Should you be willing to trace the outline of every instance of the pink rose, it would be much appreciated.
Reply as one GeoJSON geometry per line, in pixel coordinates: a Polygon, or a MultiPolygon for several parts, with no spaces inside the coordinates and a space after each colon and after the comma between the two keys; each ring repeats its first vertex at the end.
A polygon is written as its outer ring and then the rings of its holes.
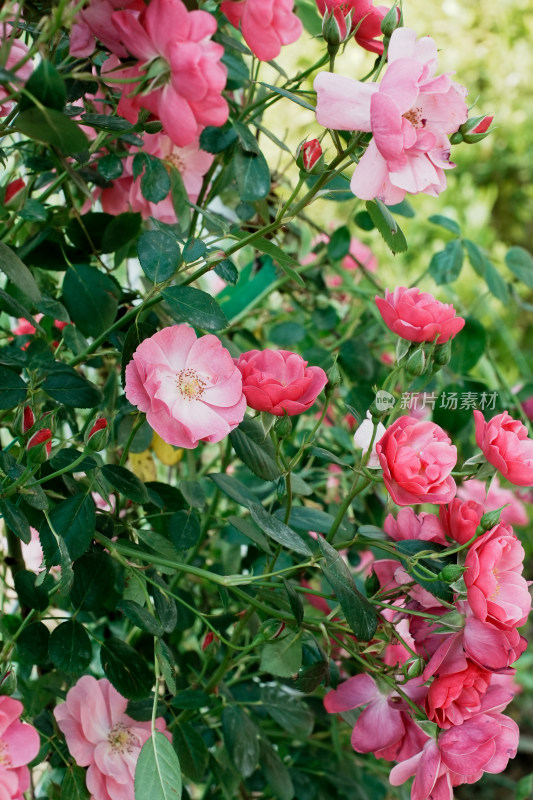
{"type": "MultiPolygon", "coordinates": [[[[382,35],[381,28],[381,22],[387,13],[389,9],[383,6],[374,7],[371,0],[317,0],[317,6],[322,17],[328,12],[333,13],[340,27],[344,21],[341,16],[345,18],[351,13],[351,30],[357,29],[354,38],[361,47],[373,53],[382,54],[384,49],[383,41],[379,40],[382,35]]],[[[343,35],[342,40],[347,37],[343,35]]]]}
{"type": "Polygon", "coordinates": [[[474,501],[482,506],[484,513],[506,506],[501,513],[501,522],[511,525],[528,525],[528,516],[525,506],[516,496],[514,491],[500,486],[498,477],[496,474],[490,484],[489,490],[487,495],[485,482],[475,479],[468,480],[458,487],[457,496],[463,500],[474,501]]]}
{"type": "Polygon", "coordinates": [[[91,55],[95,48],[95,39],[99,40],[105,48],[121,58],[127,58],[129,52],[121,43],[118,31],[110,21],[113,11],[127,8],[141,11],[143,6],[142,0],[91,0],[86,7],[78,11],[72,27],[70,39],[70,55],[77,58],[84,58],[91,55]]]}
{"type": "Polygon", "coordinates": [[[409,416],[402,416],[391,425],[377,444],[376,449],[383,471],[384,482],[394,502],[400,505],[408,505],[420,503],[447,503],[454,497],[456,488],[455,482],[450,474],[457,461],[457,450],[446,433],[435,423],[428,421],[421,421],[409,416]]]}
{"type": "Polygon", "coordinates": [[[480,411],[474,410],[476,442],[489,462],[508,480],[515,485],[526,486],[530,487],[533,483],[533,441],[529,438],[527,429],[520,421],[512,418],[507,411],[495,416],[487,422],[480,411]]]}
{"type": "Polygon", "coordinates": [[[454,166],[449,160],[450,148],[449,136],[467,119],[466,90],[445,74],[435,77],[437,62],[437,45],[428,35],[417,40],[415,31],[401,26],[392,33],[388,50],[388,67],[381,83],[363,82],[328,72],[320,72],[313,83],[317,92],[316,118],[319,124],[330,129],[372,132],[373,137],[352,176],[351,189],[358,198],[369,200],[378,197],[389,205],[404,200],[406,192],[414,194],[422,192],[435,196],[446,187],[444,170],[454,166]]]}
{"type": "Polygon", "coordinates": [[[422,292],[416,288],[397,287],[391,292],[386,288],[385,298],[375,296],[376,304],[387,327],[393,332],[404,339],[418,343],[435,341],[439,344],[443,344],[456,335],[464,326],[465,320],[457,316],[454,307],[450,304],[444,304],[434,298],[430,293],[422,292]]]}
{"type": "Polygon", "coordinates": [[[519,658],[527,647],[527,640],[520,634],[516,628],[505,629],[488,622],[483,622],[474,616],[472,611],[468,610],[465,623],[463,644],[466,655],[480,665],[491,671],[499,671],[507,668],[519,658]]]}
{"type": "Polygon", "coordinates": [[[5,800],[22,800],[23,794],[30,788],[30,772],[26,765],[36,757],[39,751],[40,743],[39,735],[34,727],[21,721],[20,716],[23,710],[22,702],[7,696],[0,696],[0,799],[5,800]]]}
{"type": "Polygon", "coordinates": [[[439,507],[439,516],[446,535],[460,544],[464,544],[473,538],[480,523],[481,518],[483,514],[483,506],[473,500],[463,501],[456,497],[448,505],[439,507]]]}
{"type": "Polygon", "coordinates": [[[221,60],[224,53],[223,46],[210,40],[217,28],[216,17],[202,10],[188,11],[182,0],[152,0],[139,14],[131,9],[113,12],[110,19],[118,33],[118,38],[128,52],[138,60],[137,66],[120,69],[119,59],[115,55],[106,62],[102,71],[108,83],[113,86],[113,78],[138,78],[138,83],[129,84],[129,92],[123,92],[123,84],[118,85],[122,93],[117,112],[135,124],[141,106],[160,118],[166,132],[178,147],[184,147],[196,140],[202,128],[209,125],[220,126],[227,120],[229,108],[222,94],[226,82],[227,72],[221,60]],[[146,79],[145,65],[154,62],[161,65],[162,73],[151,91],[146,91],[142,82],[146,79]]]}
{"type": "MultiPolygon", "coordinates": [[[[2,67],[11,72],[17,63],[27,56],[29,49],[27,45],[19,39],[13,38],[13,31],[10,23],[5,23],[1,29],[1,39],[5,47],[8,47],[7,59],[2,59],[2,67]]],[[[15,100],[11,99],[7,100],[9,93],[5,87],[1,85],[0,90],[0,116],[7,116],[14,106],[15,100]]],[[[33,71],[32,59],[28,59],[16,72],[18,78],[24,83],[29,79],[33,71]]]]}
{"type": "MultiPolygon", "coordinates": [[[[68,748],[78,766],[87,767],[86,784],[93,800],[113,800],[119,797],[123,800],[134,800],[134,778],[136,765],[142,746],[151,737],[151,722],[136,722],[125,713],[128,701],[119,694],[107,679],[96,680],[93,676],[84,676],[67,692],[66,701],[55,708],[54,713],[58,726],[65,736],[68,748]]],[[[164,719],[160,717],[155,722],[155,728],[170,739],[164,719]]]]}
{"type": "Polygon", "coordinates": [[[276,58],[280,54],[282,45],[293,43],[299,38],[302,32],[302,24],[298,17],[293,13],[294,0],[223,0],[221,10],[227,17],[232,25],[236,28],[240,26],[243,37],[254,54],[262,61],[269,61],[276,58]]]}
{"type": "Polygon", "coordinates": [[[284,412],[291,416],[307,411],[313,404],[327,382],[326,372],[317,366],[307,367],[307,362],[299,355],[288,351],[266,349],[262,351],[254,350],[243,353],[235,362],[242,375],[242,388],[249,406],[255,410],[268,412],[277,416],[283,416],[284,412]]]}
{"type": "Polygon", "coordinates": [[[411,539],[434,542],[445,545],[447,544],[442,526],[438,517],[434,514],[423,512],[417,515],[411,507],[400,509],[395,520],[391,513],[386,518],[383,527],[388,536],[396,541],[411,539]]]}
{"type": "Polygon", "coordinates": [[[449,728],[454,725],[460,725],[467,719],[480,711],[481,699],[487,690],[491,679],[491,673],[468,659],[466,668],[461,671],[436,677],[430,685],[426,701],[426,709],[429,719],[435,722],[442,728],[449,728]]]}
{"type": "Polygon", "coordinates": [[[166,327],[141,343],[126,368],[125,394],[128,400],[146,414],[147,421],[165,442],[181,447],[195,448],[199,441],[218,442],[230,433],[243,419],[246,407],[246,400],[242,391],[242,378],[228,351],[215,336],[210,334],[197,338],[194,329],[185,324],[166,327]]]}
{"type": "Polygon", "coordinates": [[[522,577],[524,550],[520,542],[513,532],[510,526],[499,524],[479,538],[471,545],[466,556],[464,577],[467,589],[467,600],[475,616],[481,621],[506,629],[518,627],[524,624],[531,609],[531,598],[526,580],[522,577]]]}

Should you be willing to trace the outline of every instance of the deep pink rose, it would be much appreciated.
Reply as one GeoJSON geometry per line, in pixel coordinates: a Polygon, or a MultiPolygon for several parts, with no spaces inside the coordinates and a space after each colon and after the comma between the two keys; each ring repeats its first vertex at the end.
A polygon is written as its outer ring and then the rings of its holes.
{"type": "Polygon", "coordinates": [[[435,423],[428,421],[420,421],[410,416],[402,416],[391,425],[377,444],[376,449],[383,472],[384,482],[395,503],[405,506],[420,503],[447,503],[454,497],[456,488],[455,482],[450,474],[457,461],[457,450],[446,433],[435,423]]]}
{"type": "Polygon", "coordinates": [[[447,536],[462,545],[472,539],[480,522],[483,512],[483,506],[473,500],[463,501],[456,497],[448,505],[439,507],[439,515],[442,525],[447,536]]]}
{"type": "Polygon", "coordinates": [[[40,743],[39,735],[34,727],[21,721],[20,716],[23,710],[22,702],[7,696],[0,696],[0,800],[23,800],[23,794],[30,788],[30,772],[26,765],[36,757],[39,751],[40,743]]]}
{"type": "MultiPolygon", "coordinates": [[[[351,13],[351,30],[357,29],[354,38],[361,47],[373,53],[382,54],[384,49],[383,41],[380,40],[382,36],[381,27],[381,22],[389,10],[386,6],[373,7],[372,0],[316,0],[318,9],[321,15],[325,15],[326,11],[333,12],[340,26],[342,26],[341,14],[345,17],[351,13]]],[[[347,37],[343,36],[342,41],[347,37]]]]}
{"type": "Polygon", "coordinates": [[[526,486],[530,487],[533,483],[533,442],[528,436],[527,428],[518,420],[513,419],[507,411],[495,416],[487,422],[481,411],[474,410],[476,442],[489,462],[508,480],[515,485],[526,486]]]}
{"type": "Polygon", "coordinates": [[[443,528],[439,519],[435,514],[423,512],[416,514],[412,508],[402,508],[398,513],[396,519],[390,513],[386,518],[383,527],[388,536],[397,541],[412,539],[434,542],[445,545],[447,544],[445,537],[443,528]]]}
{"type": "Polygon", "coordinates": [[[481,699],[487,691],[491,678],[491,673],[468,659],[466,668],[461,671],[436,677],[430,685],[426,701],[426,709],[429,719],[435,722],[442,728],[449,728],[454,725],[460,725],[467,719],[480,711],[481,699]]]}
{"type": "Polygon", "coordinates": [[[524,549],[509,525],[499,524],[479,538],[471,545],[466,556],[464,577],[467,589],[467,600],[476,617],[482,622],[486,622],[505,629],[518,627],[524,624],[531,609],[531,598],[526,580],[522,576],[524,555],[524,549]]]}
{"type": "Polygon", "coordinates": [[[527,647],[527,640],[520,634],[516,628],[505,629],[490,623],[481,621],[469,610],[465,623],[463,644],[466,655],[480,665],[491,671],[497,671],[506,669],[520,657],[527,647]]]}
{"type": "MultiPolygon", "coordinates": [[[[134,778],[136,765],[142,746],[151,737],[151,723],[135,721],[125,713],[128,701],[118,693],[107,679],[96,680],[93,676],[84,676],[67,692],[66,701],[55,708],[54,713],[58,726],[64,735],[70,752],[78,766],[87,767],[86,784],[93,800],[134,800],[134,778]]],[[[160,717],[155,720],[155,728],[170,739],[164,719],[160,717]]]]}
{"type": "Polygon", "coordinates": [[[105,48],[121,58],[127,58],[128,52],[121,42],[119,34],[111,21],[111,17],[114,11],[126,9],[142,10],[143,4],[142,0],[91,0],[86,6],[78,11],[72,27],[70,39],[70,54],[77,58],[84,58],[91,55],[95,50],[96,39],[102,43],[105,48]]]}
{"type": "Polygon", "coordinates": [[[506,506],[501,513],[501,522],[511,525],[528,525],[528,516],[525,506],[516,496],[515,491],[501,487],[496,474],[490,483],[490,487],[487,495],[485,482],[475,479],[469,479],[457,488],[457,496],[463,500],[474,501],[482,506],[484,513],[506,506]]]}
{"type": "Polygon", "coordinates": [[[314,403],[327,382],[327,376],[323,369],[314,366],[308,367],[306,362],[300,355],[287,351],[266,349],[262,351],[254,350],[243,353],[235,362],[242,375],[242,388],[249,406],[255,410],[268,412],[277,416],[283,416],[284,412],[291,416],[307,411],[314,403]]]}
{"type": "Polygon", "coordinates": [[[216,336],[210,334],[197,338],[195,331],[189,325],[183,324],[164,328],[140,344],[126,368],[125,392],[128,400],[146,414],[147,421],[165,442],[181,447],[194,449],[200,441],[219,442],[242,421],[247,406],[242,390],[242,378],[229,353],[216,336]]]}
{"type": "Polygon", "coordinates": [[[443,344],[456,335],[464,326],[466,320],[457,316],[454,307],[450,304],[444,304],[434,298],[430,293],[422,292],[416,288],[397,287],[391,292],[385,289],[385,298],[376,296],[375,301],[385,323],[390,330],[399,336],[409,341],[418,343],[435,341],[439,344],[443,344]]]}
{"type": "Polygon", "coordinates": [[[160,119],[167,134],[178,147],[185,147],[196,140],[202,128],[209,125],[220,126],[227,120],[229,108],[222,94],[226,82],[227,72],[221,61],[224,51],[223,46],[210,40],[217,28],[216,17],[203,10],[188,11],[182,0],[152,0],[139,14],[131,9],[113,12],[110,21],[118,31],[119,39],[128,52],[138,60],[138,66],[117,69],[121,64],[115,56],[107,60],[102,71],[108,83],[113,86],[113,78],[138,78],[139,83],[129,84],[129,92],[123,92],[123,84],[118,85],[122,93],[117,112],[135,124],[140,107],[150,111],[160,119]],[[154,88],[147,92],[141,91],[141,83],[146,77],[145,67],[156,62],[163,71],[154,88]]]}
{"type": "Polygon", "coordinates": [[[293,43],[299,38],[303,30],[301,21],[293,12],[294,0],[223,0],[221,10],[227,17],[232,25],[236,28],[240,26],[243,37],[254,54],[262,61],[269,61],[276,58],[280,54],[282,45],[293,43]]]}
{"type": "Polygon", "coordinates": [[[316,117],[319,124],[330,129],[372,132],[373,137],[352,176],[351,189],[356,196],[368,200],[378,197],[389,205],[400,202],[407,192],[414,194],[422,192],[435,196],[446,187],[444,170],[454,166],[449,160],[450,148],[449,136],[467,119],[466,90],[445,74],[435,77],[437,65],[437,45],[428,35],[417,40],[415,31],[401,26],[391,36],[387,55],[388,67],[381,83],[355,81],[349,77],[321,71],[313,82],[317,93],[316,117]]]}

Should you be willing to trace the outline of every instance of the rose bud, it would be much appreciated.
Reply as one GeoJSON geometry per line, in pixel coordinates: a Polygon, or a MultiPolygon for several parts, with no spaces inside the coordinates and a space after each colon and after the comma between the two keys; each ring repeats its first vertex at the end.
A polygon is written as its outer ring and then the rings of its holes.
{"type": "Polygon", "coordinates": [[[25,406],[23,412],[23,432],[25,433],[31,428],[32,428],[35,423],[35,418],[33,412],[29,406],[25,406]]]}
{"type": "Polygon", "coordinates": [[[351,32],[354,9],[345,10],[341,5],[325,11],[322,23],[322,34],[324,39],[328,44],[338,48],[340,44],[347,40],[351,32]]]}
{"type": "Polygon", "coordinates": [[[458,131],[462,136],[463,141],[470,144],[480,141],[491,133],[489,129],[494,118],[493,115],[484,115],[467,119],[467,121],[461,125],[458,131]]]}
{"type": "Polygon", "coordinates": [[[52,433],[49,428],[42,428],[33,435],[28,442],[26,448],[28,452],[28,459],[34,463],[41,463],[49,457],[52,445],[51,443],[52,433]]]}
{"type": "Polygon", "coordinates": [[[86,438],[86,442],[85,443],[88,448],[94,451],[98,451],[102,449],[106,446],[108,437],[108,426],[107,419],[103,417],[100,417],[91,428],[86,438]]]}
{"type": "Polygon", "coordinates": [[[323,171],[324,164],[324,160],[322,148],[320,142],[316,138],[302,143],[298,149],[297,156],[297,164],[301,170],[307,173],[318,174],[323,171]]]}

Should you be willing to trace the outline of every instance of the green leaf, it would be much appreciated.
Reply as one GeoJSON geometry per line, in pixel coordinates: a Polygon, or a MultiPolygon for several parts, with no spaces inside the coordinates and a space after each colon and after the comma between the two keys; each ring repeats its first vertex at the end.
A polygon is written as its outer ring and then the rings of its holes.
{"type": "Polygon", "coordinates": [[[87,455],[80,463],[73,467],[72,464],[83,454],[74,448],[66,447],[59,451],[48,463],[51,473],[59,470],[63,470],[67,473],[72,471],[81,472],[85,472],[97,467],[97,462],[91,455],[87,455]]]}
{"type": "Polygon", "coordinates": [[[261,671],[277,676],[289,678],[296,674],[300,668],[302,663],[302,650],[301,633],[295,633],[289,631],[279,638],[265,644],[262,649],[260,667],[261,671]]]}
{"type": "Polygon", "coordinates": [[[378,230],[387,245],[394,254],[404,252],[408,249],[405,237],[400,227],[384,203],[377,199],[375,200],[366,202],[366,208],[375,226],[378,230]]]}
{"type": "Polygon", "coordinates": [[[169,535],[174,545],[178,551],[188,550],[196,545],[199,541],[201,532],[200,523],[196,514],[189,511],[182,510],[173,514],[169,520],[169,535]]]}
{"type": "Polygon", "coordinates": [[[91,552],[78,559],[73,566],[74,580],[70,596],[70,600],[76,609],[95,612],[103,608],[108,597],[114,588],[115,574],[111,557],[103,552],[91,552]]]}
{"type": "Polygon", "coordinates": [[[286,731],[301,739],[305,739],[312,733],[314,725],[314,715],[307,703],[292,689],[272,683],[262,685],[260,689],[262,706],[275,721],[286,731]]]}
{"type": "Polygon", "coordinates": [[[447,243],[444,250],[435,253],[432,257],[429,268],[429,273],[438,285],[454,282],[459,277],[463,263],[463,246],[461,240],[456,239],[447,243]]]}
{"type": "Polygon", "coordinates": [[[239,274],[235,265],[231,259],[225,259],[217,264],[214,271],[222,280],[232,285],[236,285],[239,278],[239,274]]]}
{"type": "Polygon", "coordinates": [[[8,528],[21,540],[26,544],[30,544],[31,536],[30,526],[26,517],[19,507],[15,505],[10,501],[6,499],[0,499],[0,511],[8,528]]]}
{"type": "Polygon", "coordinates": [[[262,153],[251,153],[245,150],[241,147],[237,147],[233,161],[240,199],[244,202],[254,202],[266,198],[270,191],[271,182],[270,179],[270,173],[267,161],[262,153]]]}
{"type": "Polygon", "coordinates": [[[503,303],[509,302],[509,295],[506,282],[484,252],[471,240],[465,239],[464,244],[471,264],[473,268],[480,277],[484,278],[491,293],[503,303]]]}
{"type": "Polygon", "coordinates": [[[155,732],[145,743],[142,748],[136,766],[134,784],[135,800],[180,800],[182,793],[182,783],[180,763],[176,752],[166,737],[161,732],[155,732]]]}
{"type": "Polygon", "coordinates": [[[443,215],[437,214],[429,217],[429,222],[444,228],[457,236],[460,236],[461,232],[460,226],[453,220],[443,215]]]}
{"type": "Polygon", "coordinates": [[[485,350],[487,342],[487,337],[485,329],[479,321],[472,317],[465,317],[465,327],[454,337],[452,351],[452,357],[450,361],[449,368],[458,374],[463,375],[470,371],[480,359],[485,350]]]}
{"type": "Polygon", "coordinates": [[[163,635],[164,631],[162,627],[153,615],[145,608],[133,600],[122,599],[117,606],[117,609],[123,613],[137,627],[155,637],[159,637],[163,635]]]}
{"type": "Polygon", "coordinates": [[[184,184],[182,176],[175,166],[171,165],[170,169],[171,197],[173,206],[181,231],[186,231],[189,229],[191,220],[191,203],[184,184]]]}
{"type": "Polygon", "coordinates": [[[264,738],[260,739],[260,767],[267,781],[275,796],[281,800],[291,800],[295,796],[295,792],[291,777],[288,769],[270,742],[264,738]]]}
{"type": "Polygon", "coordinates": [[[533,290],[533,258],[528,251],[521,247],[517,246],[511,248],[506,252],[505,261],[508,268],[517,278],[533,290]]]}
{"type": "Polygon", "coordinates": [[[86,770],[76,765],[68,767],[61,788],[61,796],[62,800],[89,800],[90,796],[86,784],[86,770]]]}
{"type": "Polygon", "coordinates": [[[7,276],[12,283],[35,304],[39,303],[42,299],[41,292],[32,274],[28,268],[16,254],[5,244],[0,241],[0,268],[7,276]]]}
{"type": "Polygon", "coordinates": [[[516,791],[515,800],[528,800],[531,796],[533,792],[533,773],[522,777],[517,781],[516,786],[516,791]]]}
{"type": "Polygon", "coordinates": [[[281,268],[281,269],[301,286],[304,287],[305,283],[302,277],[293,268],[299,266],[299,263],[282,249],[271,241],[261,237],[254,242],[254,247],[265,254],[270,255],[273,259],[281,268]]]}
{"type": "Polygon", "coordinates": [[[14,579],[15,589],[19,598],[21,605],[43,612],[47,609],[49,604],[48,591],[41,585],[35,586],[36,574],[27,570],[21,570],[15,573],[14,579]]]}
{"type": "Polygon", "coordinates": [[[237,133],[232,124],[228,122],[220,127],[208,126],[201,131],[200,138],[200,148],[208,153],[217,154],[228,148],[237,138],[237,133]]]}
{"type": "Polygon", "coordinates": [[[71,318],[84,335],[97,337],[109,328],[115,320],[120,292],[115,281],[103,272],[93,267],[83,264],[70,266],[66,271],[63,283],[63,301],[71,318]]]}
{"type": "Polygon", "coordinates": [[[23,629],[18,638],[16,643],[18,659],[25,663],[32,664],[36,664],[40,666],[47,664],[49,660],[48,647],[50,637],[50,633],[47,627],[41,622],[30,623],[27,628],[23,629]]]}
{"type": "Polygon", "coordinates": [[[316,113],[316,108],[307,101],[298,95],[280,87],[259,81],[258,82],[259,84],[271,90],[275,94],[277,94],[286,98],[306,109],[316,113]]]}
{"type": "Polygon", "coordinates": [[[377,616],[372,606],[368,601],[358,590],[354,582],[349,569],[337,551],[319,535],[318,540],[319,546],[325,559],[325,566],[321,565],[322,572],[333,589],[347,621],[357,638],[361,641],[369,641],[373,636],[377,627],[377,616]]]}
{"type": "Polygon", "coordinates": [[[334,231],[327,245],[327,253],[330,260],[339,260],[343,258],[348,254],[351,241],[351,235],[347,226],[341,226],[334,231]]]}
{"type": "Polygon", "coordinates": [[[237,455],[254,474],[266,481],[272,481],[279,477],[281,471],[277,463],[274,447],[270,439],[265,439],[263,430],[259,423],[255,420],[245,417],[238,427],[233,430],[229,436],[232,445],[237,455]]]}
{"type": "Polygon", "coordinates": [[[56,668],[69,674],[79,674],[88,668],[92,658],[92,649],[89,637],[83,626],[75,620],[67,620],[53,630],[49,642],[49,653],[50,659],[56,668]]]}
{"type": "Polygon", "coordinates": [[[249,777],[254,771],[259,761],[259,749],[258,730],[244,711],[237,707],[228,705],[224,709],[222,713],[222,731],[225,745],[231,760],[239,773],[244,777],[249,777]]]}
{"type": "Polygon", "coordinates": [[[97,166],[98,173],[107,181],[112,181],[120,178],[123,173],[123,164],[121,159],[114,154],[111,153],[98,159],[97,166]]]}
{"type": "Polygon", "coordinates": [[[89,146],[87,137],[76,123],[55,109],[40,108],[34,107],[22,112],[17,116],[16,125],[18,130],[30,138],[58,149],[66,155],[70,155],[87,150],[89,146]]]}
{"type": "Polygon", "coordinates": [[[169,692],[172,694],[176,694],[176,669],[174,665],[175,659],[168,645],[161,639],[157,639],[155,643],[155,654],[164,680],[169,692]]]}
{"type": "MultiPolygon", "coordinates": [[[[39,101],[43,105],[50,109],[54,109],[58,111],[62,111],[66,101],[66,87],[62,77],[51,62],[44,59],[42,59],[37,67],[32,73],[24,88],[39,101]]],[[[32,100],[24,94],[21,99],[20,107],[22,111],[34,105],[32,100]]]]}
{"type": "Polygon", "coordinates": [[[119,116],[112,116],[105,114],[85,113],[81,115],[81,120],[83,124],[101,130],[113,132],[123,132],[133,130],[133,125],[125,119],[119,116]]]}
{"type": "Polygon", "coordinates": [[[288,596],[291,609],[298,627],[301,627],[304,619],[304,610],[302,600],[299,594],[295,590],[293,586],[283,577],[281,578],[288,596]]]}
{"type": "Polygon", "coordinates": [[[101,403],[103,398],[99,389],[81,375],[73,368],[65,364],[57,363],[42,384],[42,388],[51,398],[64,405],[76,408],[97,408],[101,403]]]}
{"type": "Polygon", "coordinates": [[[164,231],[154,230],[143,232],[137,243],[138,255],[141,266],[147,277],[155,283],[160,283],[171,278],[179,266],[181,256],[180,249],[174,237],[164,231]]]}
{"type": "Polygon", "coordinates": [[[169,174],[164,164],[160,159],[145,152],[139,152],[134,157],[133,163],[134,175],[142,174],[140,185],[142,195],[148,201],[156,204],[164,199],[168,196],[171,187],[169,174]]]}
{"type": "Polygon", "coordinates": [[[147,490],[144,483],[132,472],[124,467],[116,465],[105,465],[102,469],[102,473],[104,477],[111,485],[114,489],[136,503],[142,504],[150,502],[147,490]]]}
{"type": "Polygon", "coordinates": [[[193,238],[188,240],[185,245],[183,251],[183,258],[185,262],[190,263],[204,257],[207,252],[207,246],[202,240],[193,238]]]}
{"type": "Polygon", "coordinates": [[[222,473],[220,474],[209,474],[208,477],[213,481],[220,491],[221,491],[240,505],[248,508],[251,503],[257,503],[258,499],[254,493],[244,484],[240,481],[232,476],[222,473]]]}
{"type": "Polygon", "coordinates": [[[173,735],[173,744],[178,756],[181,767],[184,774],[196,783],[201,783],[208,764],[209,754],[205,743],[201,735],[188,723],[184,722],[176,726],[173,735]]]}
{"type": "Polygon", "coordinates": [[[229,323],[223,311],[215,299],[205,292],[188,286],[174,286],[163,290],[161,294],[170,307],[173,317],[179,322],[187,322],[192,325],[210,331],[218,331],[228,327],[229,323]]]}
{"type": "Polygon", "coordinates": [[[278,543],[303,555],[308,556],[312,556],[312,551],[299,535],[276,517],[271,515],[260,505],[256,503],[250,503],[249,508],[253,520],[266,535],[273,539],[278,543]]]}
{"type": "Polygon", "coordinates": [[[210,704],[210,696],[201,690],[189,689],[179,691],[171,701],[172,707],[182,709],[189,709],[194,710],[199,709],[210,704]]]}
{"type": "MultiPolygon", "coordinates": [[[[103,641],[100,656],[103,670],[106,676],[119,693],[128,699],[139,700],[145,698],[150,693],[153,683],[153,674],[143,658],[130,645],[118,638],[112,637],[103,641]]],[[[150,800],[156,800],[152,795],[144,795],[150,797],[150,800]]]]}
{"type": "Polygon", "coordinates": [[[125,212],[114,217],[104,231],[101,244],[101,251],[104,253],[113,253],[125,246],[137,237],[140,230],[142,219],[140,213],[125,212]]]}
{"type": "Polygon", "coordinates": [[[176,602],[174,598],[166,594],[167,585],[162,577],[158,575],[154,575],[153,580],[161,586],[162,590],[161,592],[152,585],[151,590],[153,596],[155,609],[164,631],[167,633],[172,633],[176,627],[178,618],[176,602]]]}
{"type": "Polygon", "coordinates": [[[50,521],[55,532],[63,538],[73,561],[82,556],[88,548],[93,537],[95,526],[95,503],[89,495],[79,493],[62,501],[52,509],[50,516],[50,521]]]}
{"type": "MultiPolygon", "coordinates": [[[[305,531],[313,531],[323,533],[328,533],[334,522],[334,517],[330,514],[319,509],[316,509],[305,506],[293,506],[288,523],[295,528],[305,531]]],[[[275,512],[277,517],[285,513],[285,509],[279,509],[275,512]]]]}

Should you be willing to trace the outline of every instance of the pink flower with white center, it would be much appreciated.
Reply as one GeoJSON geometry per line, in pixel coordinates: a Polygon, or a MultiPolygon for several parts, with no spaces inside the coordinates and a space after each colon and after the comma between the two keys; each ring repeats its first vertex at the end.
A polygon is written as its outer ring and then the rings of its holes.
{"type": "Polygon", "coordinates": [[[388,536],[396,541],[412,539],[423,541],[429,541],[445,545],[447,544],[443,528],[439,519],[435,514],[423,512],[417,515],[411,507],[401,508],[395,519],[391,513],[386,518],[383,527],[388,536]]]}
{"type": "Polygon", "coordinates": [[[481,411],[474,410],[476,442],[489,462],[508,480],[515,485],[530,487],[533,483],[533,441],[528,436],[528,430],[522,422],[511,417],[507,411],[492,417],[487,423],[481,411]]]}
{"type": "Polygon", "coordinates": [[[282,45],[286,45],[294,42],[299,38],[303,30],[301,21],[293,12],[294,0],[223,0],[221,10],[227,17],[232,25],[236,28],[240,26],[243,37],[254,54],[262,61],[268,61],[274,59],[280,54],[282,45]]]}
{"type": "Polygon", "coordinates": [[[381,466],[386,487],[395,503],[402,506],[430,502],[439,504],[449,502],[455,494],[456,488],[455,481],[450,474],[457,461],[457,450],[444,430],[431,421],[420,421],[410,416],[401,416],[391,425],[377,444],[376,449],[381,466]]]}
{"type": "Polygon", "coordinates": [[[476,617],[482,622],[486,622],[505,629],[519,627],[525,623],[531,609],[531,598],[526,580],[522,577],[523,563],[525,555],[523,547],[510,526],[499,524],[479,538],[471,545],[466,556],[464,577],[467,589],[467,600],[476,617]]]}
{"type": "MultiPolygon", "coordinates": [[[[142,746],[151,737],[151,722],[137,722],[125,713],[128,701],[118,693],[107,679],[96,680],[93,676],[82,676],[67,694],[66,701],[55,708],[54,713],[58,726],[65,736],[68,748],[78,766],[87,767],[86,784],[93,800],[134,800],[134,778],[136,765],[142,746]]],[[[160,717],[155,722],[155,728],[170,739],[164,719],[160,717]]]]}
{"type": "Polygon", "coordinates": [[[21,721],[20,716],[23,710],[22,703],[8,696],[0,696],[0,800],[23,800],[23,794],[30,788],[30,773],[27,764],[35,758],[39,751],[40,745],[39,735],[34,727],[21,721]]]}
{"type": "Polygon", "coordinates": [[[465,321],[462,317],[457,316],[453,305],[441,303],[429,293],[421,291],[417,288],[397,287],[391,292],[386,288],[384,299],[376,295],[375,300],[379,311],[387,327],[394,333],[406,340],[417,343],[436,341],[437,344],[443,344],[453,337],[464,327],[465,321]]]}
{"type": "Polygon", "coordinates": [[[525,506],[518,498],[513,490],[500,487],[499,476],[495,475],[490,483],[490,487],[487,495],[485,482],[475,479],[468,480],[458,487],[457,496],[463,500],[478,503],[483,509],[483,513],[491,511],[506,506],[501,513],[501,522],[506,524],[522,526],[528,524],[528,516],[525,506]]]}
{"type": "Polygon", "coordinates": [[[437,45],[429,36],[417,40],[415,31],[402,27],[395,30],[390,39],[387,70],[380,84],[362,82],[328,72],[320,72],[314,83],[317,94],[316,116],[320,125],[333,129],[372,132],[373,138],[352,177],[351,188],[356,196],[368,200],[378,197],[388,204],[399,203],[407,192],[436,195],[446,187],[444,170],[453,166],[449,161],[450,145],[448,138],[467,118],[466,89],[453,82],[448,73],[435,77],[437,62],[437,45]]]}
{"type": "Polygon", "coordinates": [[[246,399],[243,393],[241,374],[228,351],[216,336],[210,334],[197,338],[194,329],[185,324],[167,327],[146,339],[139,345],[126,368],[125,394],[128,400],[146,414],[147,421],[163,440],[170,444],[189,449],[196,447],[200,441],[217,442],[224,438],[243,420],[246,408],[246,399]]]}
{"type": "MultiPolygon", "coordinates": [[[[377,758],[381,757],[390,760],[401,760],[409,758],[419,751],[428,737],[414,722],[408,712],[409,705],[398,694],[392,693],[383,694],[372,677],[365,673],[352,677],[327,693],[324,699],[324,706],[329,713],[341,713],[365,706],[357,721],[352,732],[351,743],[354,750],[360,753],[374,753],[377,758]]],[[[418,678],[410,681],[402,689],[417,703],[423,703],[427,690],[418,678]]]]}
{"type": "Polygon", "coordinates": [[[209,125],[220,126],[227,120],[229,109],[226,101],[221,94],[226,82],[227,72],[221,61],[224,51],[223,46],[210,40],[217,27],[215,16],[202,10],[188,11],[182,0],[152,0],[139,14],[131,10],[115,11],[110,18],[118,32],[118,38],[129,53],[139,60],[136,67],[115,70],[121,65],[115,57],[108,60],[103,70],[109,83],[113,86],[113,77],[138,77],[140,83],[131,85],[129,94],[120,84],[122,95],[117,112],[132,122],[136,122],[139,108],[145,108],[157,116],[174,143],[180,147],[185,147],[196,140],[202,128],[209,125]],[[140,82],[148,82],[144,87],[140,82]]]}

